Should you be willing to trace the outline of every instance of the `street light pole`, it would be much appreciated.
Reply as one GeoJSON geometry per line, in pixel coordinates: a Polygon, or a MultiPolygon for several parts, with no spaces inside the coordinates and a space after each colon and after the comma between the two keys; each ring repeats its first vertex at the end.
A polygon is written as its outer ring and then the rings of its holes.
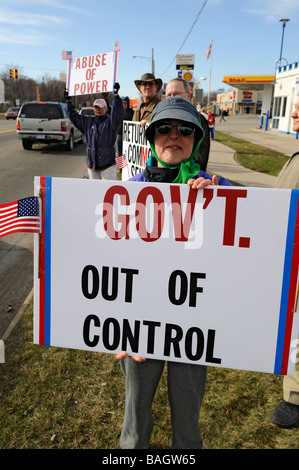
{"type": "Polygon", "coordinates": [[[280,22],[282,22],[283,27],[282,30],[282,34],[281,45],[279,61],[279,65],[280,67],[282,56],[283,45],[284,37],[284,33],[285,27],[287,22],[291,20],[287,19],[281,19],[280,22]]]}
{"type": "Polygon", "coordinates": [[[154,50],[152,47],[152,74],[155,75],[155,70],[154,55],[154,50]]]}
{"type": "Polygon", "coordinates": [[[154,50],[152,47],[152,55],[150,59],[150,57],[138,56],[132,56],[132,58],[140,58],[151,61],[151,67],[153,76],[155,73],[155,69],[154,54],[154,50]]]}

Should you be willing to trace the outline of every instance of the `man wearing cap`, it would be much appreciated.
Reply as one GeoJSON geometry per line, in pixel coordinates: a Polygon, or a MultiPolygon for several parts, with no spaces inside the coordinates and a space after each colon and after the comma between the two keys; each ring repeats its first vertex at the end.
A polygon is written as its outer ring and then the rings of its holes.
{"type": "Polygon", "coordinates": [[[135,80],[134,82],[136,86],[142,95],[142,101],[140,105],[135,109],[132,120],[135,121],[142,122],[145,126],[145,123],[150,121],[151,115],[153,110],[160,100],[158,93],[162,87],[162,80],[159,78],[156,79],[154,75],[150,73],[147,73],[142,75],[140,80],[135,80]]]}
{"type": "MultiPolygon", "coordinates": [[[[153,155],[146,163],[146,169],[133,177],[131,181],[162,183],[174,183],[187,184],[194,189],[201,189],[211,184],[232,186],[226,179],[210,175],[202,171],[198,163],[194,162],[193,156],[202,140],[203,132],[198,119],[198,113],[194,105],[182,97],[172,97],[157,104],[153,111],[151,121],[146,131],[146,137],[150,144],[153,155]]],[[[140,449],[148,448],[153,425],[152,414],[152,405],[157,387],[163,372],[165,361],[137,356],[130,356],[125,352],[119,352],[115,357],[121,361],[121,367],[126,379],[126,395],[125,414],[120,441],[121,449],[140,449]]],[[[202,440],[199,429],[199,416],[206,385],[207,367],[203,365],[167,361],[168,393],[171,412],[172,434],[172,449],[202,449],[202,440]]],[[[149,290],[148,295],[155,295],[149,283],[149,290]]]]}
{"type": "Polygon", "coordinates": [[[67,91],[65,91],[65,95],[67,102],[67,107],[68,115],[73,124],[85,135],[87,143],[86,150],[86,165],[90,179],[98,179],[113,180],[117,179],[116,173],[115,152],[114,148],[117,130],[123,120],[124,111],[122,101],[118,94],[119,84],[115,82],[114,93],[114,97],[111,109],[110,116],[107,115],[107,102],[103,99],[95,99],[93,105],[95,116],[93,117],[78,114],[73,105],[67,91]]]}

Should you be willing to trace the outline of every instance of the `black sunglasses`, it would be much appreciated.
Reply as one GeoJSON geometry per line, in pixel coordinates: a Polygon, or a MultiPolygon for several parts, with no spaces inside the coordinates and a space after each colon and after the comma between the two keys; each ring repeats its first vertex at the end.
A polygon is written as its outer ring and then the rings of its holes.
{"type": "Polygon", "coordinates": [[[177,127],[178,132],[181,136],[185,137],[189,137],[195,133],[195,126],[191,124],[187,123],[180,123],[176,126],[174,126],[171,122],[167,121],[162,121],[155,124],[155,131],[160,135],[164,136],[170,134],[173,128],[173,127],[177,127]]]}

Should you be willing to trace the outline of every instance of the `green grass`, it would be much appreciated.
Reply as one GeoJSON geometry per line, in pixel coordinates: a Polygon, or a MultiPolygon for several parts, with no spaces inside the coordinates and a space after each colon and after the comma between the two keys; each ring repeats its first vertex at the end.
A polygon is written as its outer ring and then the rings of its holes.
{"type": "MultiPolygon", "coordinates": [[[[119,363],[113,355],[42,346],[32,344],[32,304],[30,304],[21,321],[14,329],[5,344],[6,363],[0,365],[0,449],[118,449],[125,402],[125,386],[119,363]]],[[[285,430],[277,428],[269,420],[270,413],[282,399],[282,377],[276,375],[209,367],[208,382],[200,419],[200,426],[205,448],[211,449],[299,449],[298,429],[285,430]]],[[[154,426],[151,443],[153,449],[169,449],[171,441],[170,415],[168,406],[166,377],[164,373],[160,383],[153,408],[154,426]]]]}
{"type": "Polygon", "coordinates": [[[246,168],[256,171],[264,172],[273,176],[277,176],[284,164],[289,158],[288,156],[268,148],[254,144],[244,140],[225,134],[221,132],[215,131],[215,140],[231,148],[237,152],[235,158],[238,163],[246,168]]]}

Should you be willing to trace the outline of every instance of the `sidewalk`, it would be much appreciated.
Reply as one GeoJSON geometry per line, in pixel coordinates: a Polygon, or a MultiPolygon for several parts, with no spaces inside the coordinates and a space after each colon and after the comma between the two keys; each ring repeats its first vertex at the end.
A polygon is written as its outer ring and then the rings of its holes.
{"type": "Polygon", "coordinates": [[[245,168],[238,164],[234,159],[235,151],[220,143],[215,141],[211,141],[210,155],[207,170],[208,173],[212,174],[216,174],[230,180],[238,183],[244,186],[253,187],[273,187],[277,178],[263,173],[253,171],[245,168]]]}
{"type": "MultiPolygon", "coordinates": [[[[219,119],[216,120],[216,130],[250,142],[262,146],[276,150],[289,156],[299,150],[299,142],[294,135],[281,134],[270,130],[266,131],[258,128],[258,116],[231,116],[226,118],[226,122],[219,123],[219,119]]],[[[266,174],[252,171],[241,166],[234,160],[235,151],[220,143],[215,141],[211,141],[211,148],[207,172],[217,174],[243,185],[251,187],[273,187],[277,178],[266,174]]]]}

